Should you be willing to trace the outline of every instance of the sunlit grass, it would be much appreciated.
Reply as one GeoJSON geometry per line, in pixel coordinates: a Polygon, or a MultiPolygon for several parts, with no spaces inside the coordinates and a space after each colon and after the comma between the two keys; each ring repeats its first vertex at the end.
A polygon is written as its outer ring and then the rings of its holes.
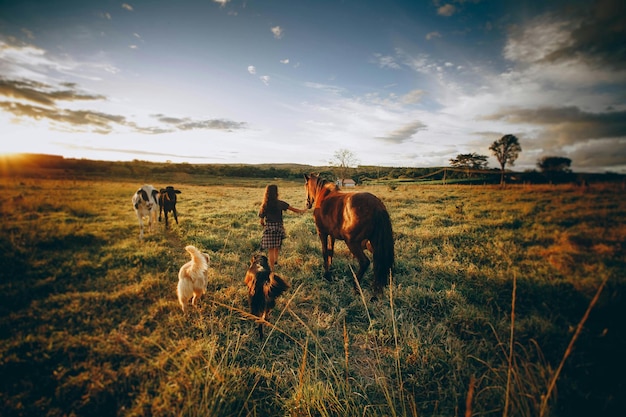
{"type": "MultiPolygon", "coordinates": [[[[475,415],[503,414],[506,400],[508,415],[535,415],[575,329],[601,281],[609,281],[564,366],[548,404],[552,415],[571,415],[592,411],[609,414],[619,406],[619,389],[602,381],[617,371],[624,344],[623,304],[626,228],[626,199],[621,189],[607,186],[578,187],[402,186],[365,188],[381,197],[391,214],[396,244],[396,265],[391,286],[380,301],[370,303],[371,270],[361,283],[362,293],[353,292],[353,261],[344,243],[337,242],[333,283],[323,279],[320,246],[311,215],[284,214],[288,237],[281,251],[278,273],[290,282],[291,290],[280,299],[270,318],[265,340],[259,340],[247,308],[247,293],[242,281],[252,253],[260,250],[261,229],[257,215],[266,183],[252,180],[213,186],[171,181],[181,192],[178,203],[179,223],[160,224],[140,242],[137,221],[129,199],[141,183],[8,178],[2,179],[0,258],[2,265],[0,311],[0,410],[2,415],[218,415],[370,416],[464,415],[471,380],[476,382],[469,403],[475,415]],[[187,261],[186,244],[193,244],[212,255],[208,289],[196,308],[183,315],[175,297],[178,268],[187,261]],[[510,351],[513,276],[517,278],[514,350],[510,351]]],[[[298,182],[279,181],[280,197],[296,207],[304,207],[304,186],[298,182]]]]}

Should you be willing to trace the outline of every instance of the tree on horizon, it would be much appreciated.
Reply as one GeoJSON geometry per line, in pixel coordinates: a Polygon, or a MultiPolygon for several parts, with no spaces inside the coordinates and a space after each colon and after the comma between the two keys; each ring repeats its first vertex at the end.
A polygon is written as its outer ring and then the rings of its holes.
{"type": "Polygon", "coordinates": [[[347,149],[343,148],[336,151],[333,157],[329,162],[330,166],[334,168],[335,174],[340,181],[341,179],[343,186],[343,180],[349,177],[348,173],[358,165],[358,160],[355,154],[351,151],[347,149]]]}
{"type": "Polygon", "coordinates": [[[470,154],[460,154],[455,158],[449,160],[452,167],[456,168],[465,169],[468,177],[471,177],[470,169],[473,170],[481,170],[486,168],[488,164],[487,159],[488,157],[484,155],[480,155],[474,152],[470,154]]]}
{"type": "Polygon", "coordinates": [[[572,161],[571,159],[566,157],[550,156],[546,156],[541,158],[537,161],[537,166],[541,171],[545,173],[552,172],[571,172],[570,168],[572,161]]]}
{"type": "Polygon", "coordinates": [[[501,178],[500,185],[504,185],[504,176],[506,165],[514,166],[514,161],[518,158],[519,154],[522,150],[521,146],[517,137],[511,134],[507,134],[498,140],[494,141],[489,148],[500,164],[501,168],[501,178]]]}

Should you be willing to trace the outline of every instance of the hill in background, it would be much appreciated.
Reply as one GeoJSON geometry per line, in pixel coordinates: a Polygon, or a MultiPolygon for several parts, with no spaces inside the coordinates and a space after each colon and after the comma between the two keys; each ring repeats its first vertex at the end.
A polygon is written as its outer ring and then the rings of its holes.
{"type": "MultiPolygon", "coordinates": [[[[285,163],[267,164],[200,164],[139,161],[104,161],[66,158],[57,155],[37,154],[16,154],[3,156],[0,160],[0,173],[4,176],[19,176],[35,178],[53,178],[94,179],[99,177],[125,179],[138,179],[142,181],[155,181],[174,182],[178,181],[209,182],[226,177],[236,179],[246,178],[301,180],[304,174],[315,172],[325,177],[335,179],[336,175],[333,171],[333,167],[285,163]]],[[[350,169],[351,177],[357,184],[368,183],[385,183],[394,184],[411,182],[473,184],[498,184],[500,179],[500,169],[488,169],[471,172],[450,167],[401,167],[359,166],[350,169]]],[[[620,182],[626,184],[626,175],[611,173],[599,174],[570,172],[549,175],[538,171],[515,172],[507,170],[506,183],[532,184],[551,183],[575,183],[586,185],[591,183],[620,182]]]]}

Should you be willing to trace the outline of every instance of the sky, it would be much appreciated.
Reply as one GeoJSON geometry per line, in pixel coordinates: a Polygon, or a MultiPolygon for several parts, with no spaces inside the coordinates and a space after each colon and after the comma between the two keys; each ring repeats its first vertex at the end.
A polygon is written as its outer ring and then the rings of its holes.
{"type": "Polygon", "coordinates": [[[327,165],[341,149],[350,151],[359,165],[406,167],[445,167],[459,154],[475,153],[489,157],[489,167],[500,168],[488,147],[507,133],[518,137],[522,150],[512,169],[533,170],[542,156],[570,157],[573,172],[626,172],[626,3],[622,0],[516,0],[127,0],[0,0],[0,153],[42,153],[97,160],[243,164],[288,163],[327,165]]]}

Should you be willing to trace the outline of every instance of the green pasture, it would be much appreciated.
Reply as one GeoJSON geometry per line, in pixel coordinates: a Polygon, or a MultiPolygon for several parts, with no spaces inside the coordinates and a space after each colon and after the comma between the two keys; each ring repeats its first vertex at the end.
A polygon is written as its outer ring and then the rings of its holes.
{"type": "MultiPolygon", "coordinates": [[[[386,204],[394,227],[396,266],[382,300],[370,301],[371,268],[364,277],[361,294],[352,291],[355,264],[343,242],[337,242],[332,282],[324,281],[320,246],[311,214],[284,214],[288,237],[282,249],[278,272],[292,287],[278,302],[261,341],[248,311],[244,277],[251,255],[259,250],[261,230],[257,215],[267,180],[218,178],[202,182],[187,174],[172,177],[169,183],[120,179],[91,180],[5,177],[0,180],[0,416],[618,416],[626,409],[625,371],[626,193],[621,185],[508,186],[387,184],[356,187],[377,194],[386,204]],[[144,181],[160,187],[172,185],[181,190],[178,203],[179,225],[161,223],[141,241],[130,199],[144,181]],[[189,258],[183,247],[191,243],[211,255],[209,292],[185,315],[176,300],[177,271],[189,258]]],[[[303,181],[276,180],[281,198],[302,209],[305,201],[303,181]]]]}

